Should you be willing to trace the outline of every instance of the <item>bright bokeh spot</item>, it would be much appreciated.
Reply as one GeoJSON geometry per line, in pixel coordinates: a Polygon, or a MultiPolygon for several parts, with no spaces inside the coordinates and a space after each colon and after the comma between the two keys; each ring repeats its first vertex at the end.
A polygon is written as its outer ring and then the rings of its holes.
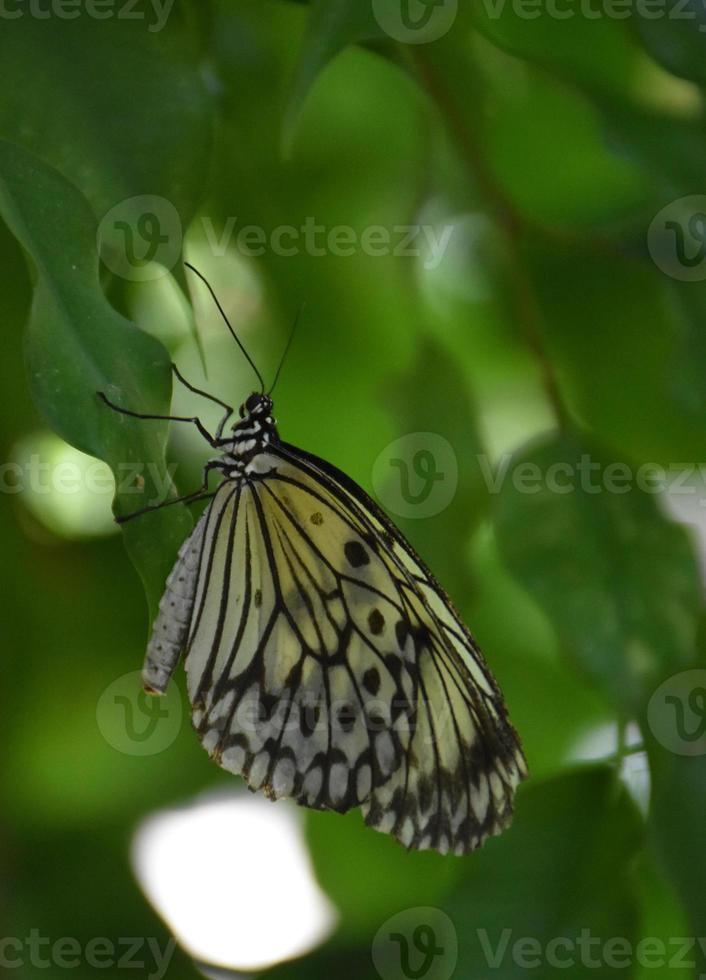
{"type": "Polygon", "coordinates": [[[299,813],[286,803],[273,804],[263,798],[240,793],[206,796],[182,808],[161,811],[147,818],[135,833],[132,855],[133,868],[145,893],[183,947],[199,962],[242,970],[261,969],[303,954],[320,944],[331,934],[337,918],[335,910],[316,882],[302,832],[299,813]]]}
{"type": "MultiPolygon", "coordinates": [[[[625,753],[620,760],[620,778],[643,813],[648,811],[651,788],[651,783],[647,755],[642,748],[642,736],[636,723],[630,722],[625,729],[623,749],[625,753]]],[[[618,737],[618,728],[616,724],[610,723],[592,728],[575,744],[569,754],[567,762],[578,762],[601,761],[614,758],[621,749],[618,737]]]]}
{"type": "Polygon", "coordinates": [[[107,464],[72,447],[57,435],[44,430],[29,436],[17,444],[11,455],[5,489],[18,494],[26,508],[43,527],[62,538],[76,539],[106,536],[117,532],[111,508],[115,489],[114,478],[107,464]]]}

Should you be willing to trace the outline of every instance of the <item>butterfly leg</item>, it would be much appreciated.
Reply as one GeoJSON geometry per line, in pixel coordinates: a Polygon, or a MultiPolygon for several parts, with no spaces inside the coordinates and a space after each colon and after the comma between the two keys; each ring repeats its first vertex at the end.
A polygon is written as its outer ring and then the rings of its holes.
{"type": "Polygon", "coordinates": [[[225,413],[218,426],[215,435],[215,441],[219,442],[222,437],[223,429],[234,412],[234,408],[211,394],[196,387],[186,380],[181,374],[175,364],[172,364],[173,371],[178,380],[190,391],[203,397],[219,405],[225,409],[225,413]]]}
{"type": "Polygon", "coordinates": [[[168,506],[180,503],[189,503],[212,496],[208,489],[208,480],[210,471],[214,469],[223,469],[223,462],[219,459],[209,461],[204,468],[204,477],[202,486],[195,491],[160,503],[146,506],[127,515],[115,517],[116,523],[123,524],[135,518],[150,512],[156,511],[168,506]]]}
{"type": "Polygon", "coordinates": [[[204,438],[210,445],[215,447],[217,444],[216,440],[208,431],[198,417],[184,417],[165,415],[138,413],[121,407],[110,401],[104,393],[99,391],[97,395],[108,407],[117,412],[124,415],[142,420],[158,420],[167,421],[188,422],[196,425],[199,431],[204,438]]]}

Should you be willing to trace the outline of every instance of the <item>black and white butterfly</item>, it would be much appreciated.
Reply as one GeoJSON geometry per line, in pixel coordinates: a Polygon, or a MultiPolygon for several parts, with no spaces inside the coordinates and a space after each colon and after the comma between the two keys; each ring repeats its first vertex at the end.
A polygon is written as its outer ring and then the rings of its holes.
{"type": "Polygon", "coordinates": [[[224,406],[225,413],[214,437],[192,419],[219,454],[207,463],[203,489],[182,499],[210,498],[210,503],[184,544],[168,580],[146,654],[143,677],[147,691],[163,695],[183,654],[195,729],[212,759],[273,800],[288,797],[307,807],[343,812],[361,806],[367,824],[395,836],[406,847],[464,854],[509,825],[515,789],[527,772],[518,736],[509,722],[501,693],[475,641],[426,565],[368,494],[332,464],[280,440],[269,394],[253,392],[240,408],[240,419],[225,433],[234,411],[216,398],[187,386],[224,406]],[[208,475],[214,469],[222,477],[215,492],[208,491],[208,475]]]}

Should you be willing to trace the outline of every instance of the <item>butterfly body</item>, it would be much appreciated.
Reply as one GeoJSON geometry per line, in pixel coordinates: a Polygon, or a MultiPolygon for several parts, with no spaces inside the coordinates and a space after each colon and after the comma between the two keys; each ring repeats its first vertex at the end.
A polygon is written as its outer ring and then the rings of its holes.
{"type": "Polygon", "coordinates": [[[208,753],[221,765],[273,799],[288,797],[307,807],[343,812],[360,805],[367,823],[392,834],[407,847],[466,853],[509,824],[515,788],[527,772],[519,741],[508,720],[501,693],[471,635],[427,567],[364,490],[329,463],[280,440],[267,394],[250,395],[230,436],[215,439],[220,454],[208,465],[220,471],[223,479],[180,554],[169,577],[145,660],[144,683],[151,692],[163,694],[183,652],[194,725],[208,753]]]}

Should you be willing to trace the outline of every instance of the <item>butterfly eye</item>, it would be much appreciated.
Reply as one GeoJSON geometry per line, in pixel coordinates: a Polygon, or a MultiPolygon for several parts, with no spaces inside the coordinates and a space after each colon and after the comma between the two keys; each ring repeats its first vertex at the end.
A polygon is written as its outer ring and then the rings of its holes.
{"type": "Polygon", "coordinates": [[[245,404],[241,404],[239,408],[239,415],[241,419],[244,419],[246,415],[246,408],[245,404]]]}

